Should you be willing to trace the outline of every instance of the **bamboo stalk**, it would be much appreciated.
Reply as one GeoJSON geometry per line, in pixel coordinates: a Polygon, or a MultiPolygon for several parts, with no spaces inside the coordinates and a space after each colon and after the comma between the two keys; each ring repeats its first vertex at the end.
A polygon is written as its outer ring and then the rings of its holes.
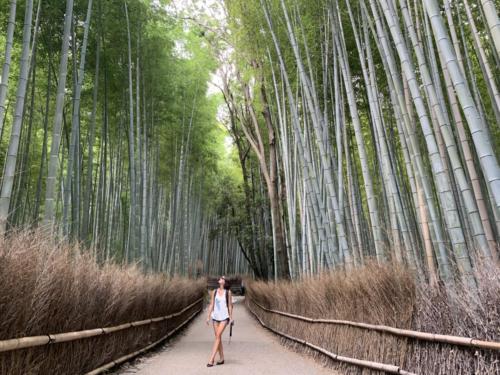
{"type": "Polygon", "coordinates": [[[103,373],[108,370],[137,356],[147,351],[160,343],[168,338],[192,320],[201,310],[201,308],[189,316],[186,320],[177,327],[158,340],[139,350],[124,356],[123,356],[87,373],[86,375],[95,375],[103,373]]]}
{"type": "Polygon", "coordinates": [[[318,323],[344,325],[367,329],[415,339],[420,340],[464,346],[468,347],[493,350],[500,350],[500,342],[487,341],[471,338],[457,336],[438,334],[402,329],[390,326],[370,324],[366,323],[332,319],[316,319],[290,313],[266,308],[253,300],[250,301],[263,310],[280,315],[295,319],[312,323],[318,323]]]}
{"type": "MultiPolygon", "coordinates": [[[[404,370],[395,365],[387,364],[348,357],[338,355],[318,346],[308,342],[305,340],[294,337],[273,328],[265,324],[255,312],[249,307],[250,312],[254,315],[262,326],[279,335],[296,342],[300,343],[324,354],[334,360],[347,363],[349,364],[394,374],[415,375],[415,374],[404,370]]],[[[258,304],[253,301],[252,302],[260,307],[258,304]]]]}
{"type": "Polygon", "coordinates": [[[51,334],[4,340],[0,340],[0,352],[4,352],[9,351],[26,348],[76,340],[86,338],[98,336],[115,332],[132,327],[140,326],[169,319],[180,315],[191,308],[198,303],[203,300],[203,297],[198,299],[178,312],[168,315],[160,317],[138,321],[123,324],[116,326],[78,331],[55,334],[51,334]]]}

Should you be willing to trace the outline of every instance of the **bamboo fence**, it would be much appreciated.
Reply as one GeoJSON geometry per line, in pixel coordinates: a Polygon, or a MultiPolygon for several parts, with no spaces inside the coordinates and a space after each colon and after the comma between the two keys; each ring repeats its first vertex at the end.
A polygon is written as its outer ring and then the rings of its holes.
{"type": "Polygon", "coordinates": [[[192,314],[182,323],[174,329],[158,340],[139,350],[129,354],[121,357],[97,368],[86,374],[87,375],[95,375],[103,373],[110,369],[131,359],[149,350],[168,338],[192,320],[201,310],[201,307],[192,314]]]}
{"type": "Polygon", "coordinates": [[[311,323],[318,323],[329,324],[344,325],[366,329],[390,334],[419,340],[463,346],[471,348],[494,350],[500,350],[500,342],[488,341],[458,336],[438,334],[402,329],[390,326],[370,324],[366,323],[349,321],[345,320],[325,319],[316,319],[294,314],[267,308],[255,301],[250,299],[250,301],[263,310],[268,312],[311,323]]]}
{"type": "MultiPolygon", "coordinates": [[[[300,343],[321,353],[336,361],[342,362],[353,365],[393,374],[410,375],[417,375],[415,374],[404,370],[398,366],[394,365],[359,359],[350,357],[341,356],[304,340],[300,339],[277,330],[265,324],[254,310],[248,306],[249,310],[256,318],[262,326],[275,333],[292,341],[300,343]]],[[[260,307],[256,302],[252,301],[252,302],[260,307]]],[[[275,312],[273,311],[267,310],[270,312],[275,312]]]]}
{"type": "Polygon", "coordinates": [[[137,327],[167,320],[180,315],[202,301],[203,301],[203,297],[196,300],[192,303],[179,311],[165,316],[138,321],[123,324],[115,326],[85,330],[70,332],[26,337],[4,340],[0,340],[0,352],[3,352],[52,344],[71,341],[108,334],[133,327],[137,327]]]}

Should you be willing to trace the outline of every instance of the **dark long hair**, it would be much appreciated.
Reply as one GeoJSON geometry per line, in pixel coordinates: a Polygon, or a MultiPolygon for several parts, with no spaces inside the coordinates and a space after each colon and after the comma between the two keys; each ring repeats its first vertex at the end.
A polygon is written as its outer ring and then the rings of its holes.
{"type": "Polygon", "coordinates": [[[219,279],[223,278],[225,281],[224,285],[224,289],[229,290],[230,288],[230,283],[229,279],[228,279],[223,275],[222,274],[219,278],[219,279]]]}

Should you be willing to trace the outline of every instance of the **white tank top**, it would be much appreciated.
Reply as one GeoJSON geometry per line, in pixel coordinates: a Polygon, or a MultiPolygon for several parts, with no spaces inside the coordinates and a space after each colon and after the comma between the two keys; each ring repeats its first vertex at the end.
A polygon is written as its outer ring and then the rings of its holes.
{"type": "Polygon", "coordinates": [[[220,321],[229,318],[228,308],[226,302],[226,292],[225,290],[222,296],[219,295],[218,290],[218,288],[215,292],[215,296],[214,309],[212,313],[212,319],[218,320],[220,321]]]}

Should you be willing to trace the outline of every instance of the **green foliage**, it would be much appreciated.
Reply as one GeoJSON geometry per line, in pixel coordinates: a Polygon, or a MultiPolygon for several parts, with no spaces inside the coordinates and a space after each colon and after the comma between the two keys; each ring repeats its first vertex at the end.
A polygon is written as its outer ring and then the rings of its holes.
{"type": "MultiPolygon", "coordinates": [[[[130,21],[134,126],[137,127],[137,87],[139,87],[140,136],[145,135],[148,149],[148,164],[157,166],[154,170],[155,178],[165,197],[169,197],[177,182],[181,150],[187,154],[187,180],[191,178],[198,194],[202,196],[208,210],[218,210],[212,201],[224,201],[222,187],[235,188],[241,177],[224,145],[226,130],[217,123],[216,115],[222,99],[217,95],[207,95],[208,83],[218,64],[209,45],[210,41],[201,27],[193,24],[186,28],[184,22],[166,11],[164,7],[169,1],[161,1],[159,5],[147,0],[94,0],[93,5],[80,106],[80,187],[83,192],[87,178],[92,180],[92,200],[99,199],[101,184],[113,183],[114,188],[121,186],[120,198],[124,232],[129,220],[127,214],[130,203],[128,136],[129,117],[128,42],[125,8],[126,2],[130,21]],[[99,77],[96,110],[92,176],[88,176],[86,166],[90,156],[88,142],[91,132],[94,84],[97,73],[99,77]],[[99,51],[99,72],[95,69],[99,51]]],[[[43,216],[43,202],[48,155],[42,162],[43,141],[47,136],[47,153],[50,149],[56,89],[66,1],[44,0],[41,4],[40,22],[31,75],[28,85],[24,120],[18,162],[20,171],[17,178],[14,204],[16,218],[13,223],[22,225],[29,221],[36,221],[43,216]],[[37,193],[41,198],[37,217],[32,217],[37,193]],[[31,131],[29,142],[26,136],[30,125],[31,131]]],[[[74,0],[74,30],[76,54],[70,49],[67,84],[64,111],[60,182],[64,181],[66,173],[76,75],[80,60],[88,0],[74,0]]],[[[18,1],[5,125],[0,144],[0,163],[3,164],[9,142],[18,76],[24,14],[24,1],[18,1]]],[[[4,51],[8,12],[0,12],[0,51],[4,51]]],[[[9,0],[0,0],[0,9],[9,10],[9,0]]],[[[117,235],[113,240],[114,249],[123,245],[117,235]]],[[[136,144],[136,159],[140,164],[138,149],[136,144]]],[[[57,216],[61,215],[62,209],[60,201],[57,216]]],[[[34,0],[35,13],[38,2],[34,0]]],[[[134,128],[134,137],[139,136],[134,128]]]]}

